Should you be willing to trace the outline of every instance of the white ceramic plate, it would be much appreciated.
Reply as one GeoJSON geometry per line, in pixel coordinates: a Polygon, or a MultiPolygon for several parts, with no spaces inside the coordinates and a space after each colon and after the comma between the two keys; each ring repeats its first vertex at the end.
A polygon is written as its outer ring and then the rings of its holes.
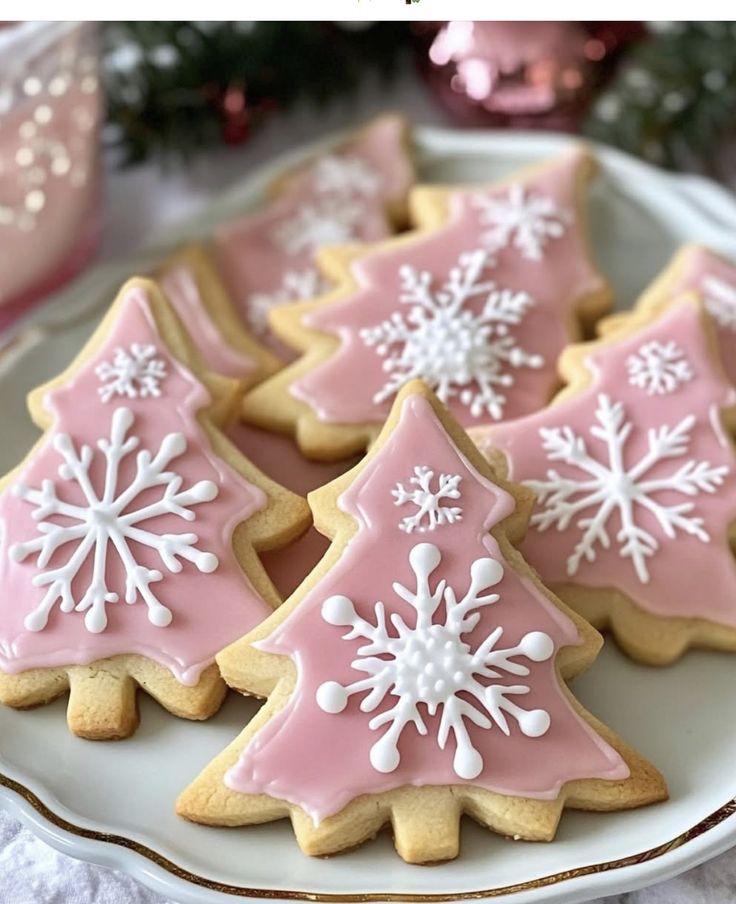
{"type": "MultiPolygon", "coordinates": [[[[308,859],[298,851],[287,823],[238,830],[195,827],[173,814],[174,797],[210,759],[236,735],[257,705],[234,695],[214,720],[201,724],[176,720],[144,697],[140,730],[129,740],[103,745],[70,737],[64,720],[65,700],[26,713],[0,708],[0,803],[56,848],[80,858],[124,869],[154,889],[181,902],[224,902],[236,896],[277,900],[428,900],[493,899],[513,904],[581,901],[655,882],[695,865],[736,843],[736,721],[733,717],[736,659],[724,655],[695,653],[671,669],[655,670],[631,664],[608,644],[597,664],[574,687],[583,703],[662,769],[670,785],[670,802],[636,812],[602,815],[566,812],[554,844],[510,843],[468,822],[463,832],[461,857],[453,863],[427,868],[405,865],[395,854],[387,833],[356,851],[327,860],[308,859]]],[[[724,190],[698,179],[664,174],[616,152],[600,150],[603,173],[591,201],[593,238],[602,269],[614,282],[621,305],[628,305],[683,240],[701,240],[727,253],[736,254],[736,201],[724,190]]],[[[195,222],[183,226],[146,255],[95,269],[20,326],[0,362],[0,471],[20,460],[36,435],[25,414],[26,390],[56,373],[71,359],[121,280],[147,266],[182,239],[205,235],[214,222],[256,201],[265,181],[315,148],[291,155],[237,187],[195,222]]],[[[490,180],[531,161],[549,156],[564,148],[567,138],[524,134],[461,133],[426,129],[418,131],[422,179],[429,181],[490,180]]]]}

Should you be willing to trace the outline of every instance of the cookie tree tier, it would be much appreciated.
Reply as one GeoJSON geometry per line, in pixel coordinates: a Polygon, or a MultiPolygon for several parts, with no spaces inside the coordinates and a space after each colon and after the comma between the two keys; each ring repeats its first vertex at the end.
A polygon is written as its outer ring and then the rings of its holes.
{"type": "Polygon", "coordinates": [[[736,562],[732,551],[736,490],[736,459],[729,433],[736,425],[735,394],[720,366],[712,324],[694,295],[669,302],[654,313],[647,304],[619,320],[602,341],[570,347],[561,358],[561,370],[569,385],[548,409],[513,423],[477,429],[472,436],[501,472],[529,486],[538,497],[522,552],[548,585],[597,627],[610,627],[624,650],[635,658],[656,665],[669,664],[692,645],[736,650],[736,562]]]}
{"type": "Polygon", "coordinates": [[[270,322],[280,337],[302,353],[301,358],[245,396],[244,419],[265,428],[294,433],[303,452],[309,457],[333,459],[364,449],[377,435],[401,386],[418,377],[431,386],[464,426],[521,416],[545,405],[557,387],[556,359],[565,345],[581,336],[607,308],[610,292],[589,259],[583,209],[587,185],[595,166],[586,152],[576,149],[549,163],[521,173],[501,185],[457,188],[419,187],[411,195],[417,230],[364,251],[332,249],[320,256],[325,272],[339,287],[321,299],[274,310],[270,322]]]}
{"type": "Polygon", "coordinates": [[[281,363],[277,357],[263,346],[244,325],[218,274],[216,267],[205,246],[193,244],[172,255],[158,270],[156,277],[186,329],[209,370],[237,381],[240,392],[234,398],[234,408],[239,406],[240,394],[280,368],[281,363]]]}
{"type": "Polygon", "coordinates": [[[603,810],[632,807],[664,798],[667,792],[657,772],[582,708],[562,683],[591,664],[600,646],[600,635],[568,610],[540,584],[513,547],[524,533],[531,497],[523,488],[496,482],[486,463],[429,390],[417,380],[401,390],[381,435],[366,458],[350,472],[309,496],[318,528],[333,539],[325,558],[276,615],[217,657],[223,674],[234,687],[269,698],[265,706],[239,737],[181,794],[177,811],[194,821],[235,826],[290,817],[300,846],[308,854],[325,854],[360,844],[391,821],[399,854],[409,862],[438,861],[458,854],[460,817],[465,812],[501,834],[528,839],[552,839],[564,805],[603,810]]]}
{"type": "Polygon", "coordinates": [[[310,519],[305,501],[269,480],[232,447],[217,426],[231,406],[232,383],[207,372],[175,315],[153,283],[135,279],[126,284],[96,333],[66,373],[31,394],[29,410],[44,434],[22,464],[3,479],[0,488],[0,700],[12,706],[25,707],[48,701],[70,689],[68,720],[73,732],[94,739],[128,735],[136,725],[135,685],[142,686],[176,715],[201,719],[217,710],[226,690],[213,659],[218,651],[261,621],[280,601],[259,562],[257,551],[284,544],[304,530],[310,519]]]}
{"type": "Polygon", "coordinates": [[[214,252],[228,289],[243,317],[255,334],[282,353],[289,352],[271,336],[268,323],[269,311],[276,306],[321,295],[329,285],[315,266],[314,252],[323,246],[378,240],[390,235],[406,219],[406,195],[415,178],[409,147],[409,129],[404,119],[396,115],[387,114],[377,118],[339,146],[288,172],[271,186],[272,201],[263,209],[243,216],[220,227],[214,235],[214,252]]]}
{"type": "MultiPolygon", "coordinates": [[[[637,304],[637,308],[654,314],[673,299],[688,291],[693,291],[700,295],[716,329],[722,365],[731,382],[736,384],[736,266],[709,249],[698,245],[686,245],[676,253],[667,267],[645,292],[637,304]]],[[[601,335],[607,335],[619,325],[626,314],[608,317],[599,324],[601,335]]]]}

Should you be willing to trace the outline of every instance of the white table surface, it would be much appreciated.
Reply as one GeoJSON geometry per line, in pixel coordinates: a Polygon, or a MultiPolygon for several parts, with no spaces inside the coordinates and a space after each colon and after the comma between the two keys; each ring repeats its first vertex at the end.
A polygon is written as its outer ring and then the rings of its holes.
{"type": "MultiPolygon", "coordinates": [[[[438,107],[417,76],[408,71],[387,90],[372,85],[356,97],[318,112],[305,108],[273,117],[241,146],[208,151],[183,168],[173,163],[163,171],[156,162],[124,170],[107,168],[106,227],[100,259],[109,259],[146,244],[169,224],[194,213],[228,185],[280,152],[358,123],[388,107],[404,112],[416,124],[453,125],[447,114],[438,107]]],[[[122,873],[73,860],[48,847],[4,813],[0,812],[0,904],[174,904],[142,887],[122,873]]],[[[734,904],[736,900],[736,849],[673,880],[632,893],[599,900],[590,904],[734,904]]]]}

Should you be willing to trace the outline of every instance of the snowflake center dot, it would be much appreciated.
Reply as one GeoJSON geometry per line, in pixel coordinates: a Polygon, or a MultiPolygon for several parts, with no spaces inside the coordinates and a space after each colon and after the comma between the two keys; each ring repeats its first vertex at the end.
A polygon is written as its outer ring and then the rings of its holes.
{"type": "Polygon", "coordinates": [[[396,661],[395,695],[400,696],[407,694],[416,694],[418,702],[422,702],[433,708],[453,696],[466,682],[466,676],[472,669],[472,658],[469,653],[470,646],[458,638],[457,634],[443,625],[437,624],[431,626],[427,631],[413,634],[397,649],[392,651],[396,661]]]}

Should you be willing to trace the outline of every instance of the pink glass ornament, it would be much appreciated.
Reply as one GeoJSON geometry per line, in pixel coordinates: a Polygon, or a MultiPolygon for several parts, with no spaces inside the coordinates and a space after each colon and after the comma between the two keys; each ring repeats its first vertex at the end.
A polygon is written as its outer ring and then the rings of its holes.
{"type": "Polygon", "coordinates": [[[0,27],[0,245],[0,330],[31,304],[79,271],[96,249],[101,231],[99,161],[99,130],[101,114],[101,98],[96,26],[92,23],[52,23],[27,22],[0,27]]]}

